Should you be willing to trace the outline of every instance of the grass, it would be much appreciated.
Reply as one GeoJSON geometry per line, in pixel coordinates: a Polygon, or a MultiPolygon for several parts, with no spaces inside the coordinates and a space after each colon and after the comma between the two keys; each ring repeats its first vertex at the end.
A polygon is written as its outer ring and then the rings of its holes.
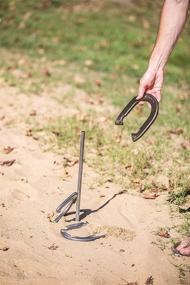
{"type": "Polygon", "coordinates": [[[186,214],[185,215],[184,223],[182,224],[180,232],[181,232],[186,236],[190,236],[190,214],[188,213],[186,214]]]}
{"type": "MultiPolygon", "coordinates": [[[[149,0],[145,6],[141,0],[137,5],[123,9],[104,0],[104,4],[99,5],[100,9],[90,6],[90,1],[40,1],[43,2],[50,2],[53,4],[46,8],[38,1],[34,0],[24,4],[21,0],[17,0],[1,4],[1,46],[12,50],[13,52],[18,50],[31,56],[39,58],[43,56],[47,57],[52,60],[59,59],[63,59],[84,66],[86,60],[90,60],[92,64],[89,68],[94,71],[108,73],[116,73],[119,77],[124,75],[132,78],[141,76],[147,64],[147,59],[155,39],[159,15],[159,10],[156,4],[154,6],[154,18],[150,17],[152,13],[149,0]],[[81,5],[74,11],[76,3],[81,5]]],[[[188,80],[190,73],[190,64],[186,59],[188,55],[189,39],[189,30],[187,30],[182,38],[171,59],[168,69],[168,80],[173,81],[188,80]],[[184,71],[182,75],[181,71],[182,67],[184,71]]]]}
{"type": "MultiPolygon", "coordinates": [[[[14,0],[0,3],[0,15],[1,49],[2,59],[0,65],[0,76],[10,85],[15,86],[25,93],[32,94],[41,94],[44,90],[50,93],[52,89],[59,84],[72,84],[72,90],[63,98],[56,98],[60,104],[76,104],[74,95],[76,88],[84,90],[88,93],[89,98],[95,100],[100,97],[105,99],[107,103],[115,108],[115,113],[102,114],[106,119],[105,124],[98,121],[100,114],[97,105],[88,111],[85,120],[80,120],[76,115],[69,118],[60,118],[44,127],[44,131],[56,137],[57,147],[60,152],[68,152],[76,156],[78,152],[78,143],[80,130],[84,129],[87,133],[86,152],[86,160],[99,174],[101,182],[109,179],[125,188],[150,189],[155,188],[159,191],[163,190],[155,182],[155,178],[161,174],[169,179],[169,190],[176,190],[182,194],[189,179],[189,148],[182,145],[187,145],[190,138],[189,114],[190,110],[189,91],[190,61],[187,61],[190,42],[188,25],[169,62],[159,117],[152,128],[141,141],[134,144],[129,140],[130,133],[136,129],[145,120],[148,110],[147,108],[137,109],[129,118],[123,130],[113,125],[117,113],[136,92],[138,85],[138,80],[146,68],[148,57],[155,39],[160,11],[159,1],[135,1],[135,5],[125,8],[108,1],[98,1],[96,6],[89,1],[39,1],[35,0],[29,1],[14,0]],[[79,85],[74,78],[79,74],[85,81],[79,85]]],[[[179,194],[179,199],[184,195],[179,194]]]]}
{"type": "Polygon", "coordinates": [[[173,203],[177,205],[180,205],[184,203],[185,201],[186,203],[186,198],[187,196],[190,192],[190,190],[188,189],[183,190],[178,192],[171,192],[169,195],[168,201],[171,203],[173,203]]]}

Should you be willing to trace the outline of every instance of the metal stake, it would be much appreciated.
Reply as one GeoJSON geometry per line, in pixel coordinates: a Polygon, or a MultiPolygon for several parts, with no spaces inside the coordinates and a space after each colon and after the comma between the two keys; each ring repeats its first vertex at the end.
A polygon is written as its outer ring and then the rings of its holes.
{"type": "Polygon", "coordinates": [[[81,131],[80,140],[80,151],[79,162],[78,179],[77,194],[76,209],[76,213],[75,220],[78,221],[80,220],[80,209],[81,193],[82,180],[83,166],[84,150],[85,135],[85,131],[81,131]]]}

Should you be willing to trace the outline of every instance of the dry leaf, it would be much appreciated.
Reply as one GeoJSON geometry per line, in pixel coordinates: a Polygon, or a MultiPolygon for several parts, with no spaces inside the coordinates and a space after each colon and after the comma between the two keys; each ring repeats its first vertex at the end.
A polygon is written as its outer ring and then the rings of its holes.
{"type": "Polygon", "coordinates": [[[53,222],[54,219],[53,218],[55,214],[54,213],[53,211],[52,213],[48,213],[47,216],[47,220],[48,218],[49,222],[53,222]]]}
{"type": "Polygon", "coordinates": [[[154,193],[145,193],[143,196],[144,199],[156,199],[159,195],[160,194],[154,193]]]}
{"type": "Polygon", "coordinates": [[[157,233],[160,237],[169,238],[170,238],[170,235],[168,231],[164,229],[159,229],[161,230],[157,233]]]}
{"type": "Polygon", "coordinates": [[[153,277],[151,276],[149,276],[146,281],[145,284],[146,285],[153,285],[153,277]]]}
{"type": "Polygon", "coordinates": [[[71,161],[68,166],[71,167],[77,164],[79,161],[78,159],[71,161]]]}
{"type": "Polygon", "coordinates": [[[8,251],[9,249],[10,248],[6,246],[2,248],[0,248],[1,251],[8,251]]]}
{"type": "Polygon", "coordinates": [[[97,79],[98,80],[95,80],[96,85],[100,87],[102,86],[102,82],[101,81],[97,79]]]}
{"type": "Polygon", "coordinates": [[[182,105],[180,104],[179,103],[176,107],[176,112],[179,113],[180,113],[182,109],[182,105]]]}
{"type": "Polygon", "coordinates": [[[7,154],[11,153],[14,149],[14,148],[9,146],[5,146],[3,149],[3,151],[6,155],[7,154]]]}
{"type": "Polygon", "coordinates": [[[33,133],[32,135],[32,129],[27,129],[26,132],[26,136],[32,137],[33,133]]]}
{"type": "Polygon", "coordinates": [[[46,76],[50,77],[51,75],[51,73],[48,68],[44,68],[43,72],[45,76],[46,76]]]}
{"type": "Polygon", "coordinates": [[[16,160],[14,159],[15,160],[10,160],[0,161],[0,165],[3,166],[9,166],[13,165],[16,160]]]}
{"type": "Polygon", "coordinates": [[[60,136],[61,132],[53,130],[52,133],[57,136],[60,136]]]}
{"type": "Polygon", "coordinates": [[[52,244],[52,245],[47,248],[51,250],[55,250],[60,247],[54,244],[52,244]]]}
{"type": "Polygon", "coordinates": [[[173,129],[169,130],[169,133],[172,134],[178,135],[183,134],[183,129],[181,128],[175,128],[177,129],[173,129]]]}
{"type": "Polygon", "coordinates": [[[32,116],[36,116],[37,114],[36,110],[32,110],[29,115],[32,116]]]}
{"type": "Polygon", "coordinates": [[[190,141],[188,140],[187,140],[183,142],[182,141],[181,146],[185,149],[190,150],[190,141]]]}

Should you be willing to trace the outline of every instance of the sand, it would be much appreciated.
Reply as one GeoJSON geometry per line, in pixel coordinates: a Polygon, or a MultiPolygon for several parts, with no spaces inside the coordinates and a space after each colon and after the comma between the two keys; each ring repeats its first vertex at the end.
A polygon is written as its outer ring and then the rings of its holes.
{"type": "MultiPolygon", "coordinates": [[[[157,237],[155,231],[160,227],[173,227],[178,221],[178,217],[172,217],[165,193],[154,200],[144,199],[135,192],[118,194],[122,190],[119,186],[108,182],[103,186],[93,190],[88,189],[88,182],[94,174],[92,169],[84,164],[84,176],[82,192],[82,209],[89,209],[93,211],[83,220],[90,222],[86,228],[77,231],[77,234],[89,234],[94,232],[105,233],[106,237],[93,242],[83,243],[69,241],[60,236],[60,229],[69,223],[63,219],[58,223],[52,223],[50,217],[54,215],[56,207],[71,193],[76,190],[78,163],[69,169],[70,175],[67,179],[63,179],[62,157],[50,151],[43,151],[46,147],[39,141],[30,136],[26,136],[28,126],[26,120],[31,114],[32,110],[37,110],[39,123],[63,112],[57,101],[43,94],[39,96],[27,96],[18,92],[15,88],[11,88],[4,85],[0,90],[1,105],[0,114],[0,161],[14,161],[11,166],[5,165],[0,165],[0,232],[1,236],[0,245],[0,285],[7,285],[43,285],[53,285],[58,284],[71,285],[106,285],[127,284],[131,282],[135,284],[145,284],[148,277],[153,276],[153,284],[160,285],[180,285],[179,272],[179,265],[190,263],[188,258],[171,256],[170,243],[167,239],[157,237]],[[7,155],[3,149],[7,146],[15,148],[7,155]]],[[[183,284],[190,285],[190,274],[186,272],[183,284]]],[[[73,219],[74,215],[69,215],[66,220],[73,219]]],[[[74,107],[70,112],[77,112],[74,107]]],[[[81,109],[86,107],[82,104],[81,109]]]]}

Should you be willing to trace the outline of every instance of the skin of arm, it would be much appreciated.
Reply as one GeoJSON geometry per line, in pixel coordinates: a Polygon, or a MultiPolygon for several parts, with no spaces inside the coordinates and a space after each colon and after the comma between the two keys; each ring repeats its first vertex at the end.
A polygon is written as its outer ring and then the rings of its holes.
{"type": "Polygon", "coordinates": [[[182,31],[186,21],[188,10],[190,0],[165,0],[162,11],[161,16],[159,29],[155,45],[151,54],[147,70],[143,76],[140,81],[137,99],[142,98],[145,92],[149,93],[153,95],[160,101],[161,95],[161,89],[163,85],[164,71],[165,66],[172,51],[182,31]]]}

